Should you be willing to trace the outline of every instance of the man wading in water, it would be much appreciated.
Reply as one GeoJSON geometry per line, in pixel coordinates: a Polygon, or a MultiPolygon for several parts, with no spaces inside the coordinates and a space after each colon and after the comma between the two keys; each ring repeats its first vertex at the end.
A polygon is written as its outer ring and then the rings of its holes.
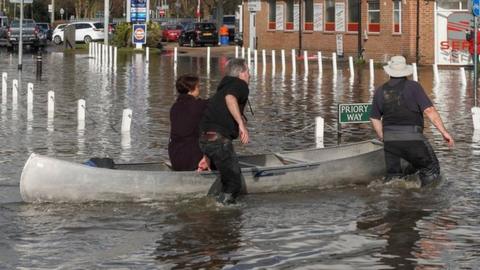
{"type": "Polygon", "coordinates": [[[242,178],[238,158],[233,148],[232,141],[240,136],[240,141],[244,144],[248,143],[249,139],[249,135],[246,125],[246,121],[243,112],[248,100],[249,90],[248,83],[250,78],[248,67],[244,59],[230,59],[226,66],[226,76],[222,79],[217,88],[217,91],[210,100],[200,125],[200,147],[203,153],[209,158],[220,173],[221,182],[223,186],[222,191],[217,197],[217,201],[224,204],[230,204],[234,203],[242,188],[242,178]]]}
{"type": "Polygon", "coordinates": [[[385,72],[390,76],[390,80],[376,90],[373,99],[373,105],[370,117],[373,126],[379,139],[383,140],[387,173],[384,182],[389,182],[392,178],[405,176],[408,172],[402,171],[400,160],[402,158],[410,163],[419,174],[422,186],[426,185],[437,179],[440,174],[440,167],[436,156],[430,144],[423,134],[424,119],[422,114],[425,114],[442,135],[449,147],[454,147],[454,141],[444,126],[441,117],[419,83],[407,79],[413,72],[411,65],[407,65],[404,56],[394,56],[384,68],[385,72]]]}

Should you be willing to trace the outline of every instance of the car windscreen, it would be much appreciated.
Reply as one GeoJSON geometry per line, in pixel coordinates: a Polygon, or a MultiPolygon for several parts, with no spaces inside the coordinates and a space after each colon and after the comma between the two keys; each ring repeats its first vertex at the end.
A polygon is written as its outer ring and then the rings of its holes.
{"type": "Polygon", "coordinates": [[[165,28],[167,30],[181,30],[184,28],[180,25],[166,25],[165,28]]]}
{"type": "Polygon", "coordinates": [[[102,23],[95,23],[93,24],[96,29],[103,29],[104,28],[104,24],[102,23]]]}
{"type": "Polygon", "coordinates": [[[229,16],[231,17],[224,17],[223,20],[223,24],[232,25],[236,24],[235,23],[235,17],[233,16],[229,16]]]}
{"type": "Polygon", "coordinates": [[[44,30],[48,30],[48,24],[42,23],[38,23],[36,24],[40,29],[44,30]]]}
{"type": "Polygon", "coordinates": [[[197,27],[199,30],[205,31],[209,31],[216,30],[216,28],[214,24],[210,23],[206,24],[198,24],[197,27]]]}
{"type": "MultiPolygon", "coordinates": [[[[24,20],[23,23],[23,27],[26,28],[34,28],[36,25],[34,21],[32,20],[24,20]]],[[[11,26],[11,27],[15,28],[16,27],[20,27],[20,21],[16,20],[17,21],[12,21],[11,26]]]]}

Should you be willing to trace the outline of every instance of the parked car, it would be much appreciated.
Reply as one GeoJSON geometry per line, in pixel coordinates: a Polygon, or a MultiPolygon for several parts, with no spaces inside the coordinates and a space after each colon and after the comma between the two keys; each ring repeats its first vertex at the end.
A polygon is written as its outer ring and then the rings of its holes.
{"type": "Polygon", "coordinates": [[[0,39],[6,39],[7,37],[7,31],[9,24],[9,22],[8,17],[4,16],[0,16],[0,39]]]}
{"type": "MultiPolygon", "coordinates": [[[[104,39],[104,24],[100,22],[75,22],[71,23],[75,28],[75,41],[78,42],[90,43],[92,41],[100,41],[104,39]]],[[[55,30],[53,34],[53,42],[56,44],[61,44],[64,39],[64,31],[66,26],[62,26],[64,27],[59,31],[55,30]]]]}
{"type": "Polygon", "coordinates": [[[161,27],[163,28],[162,35],[162,41],[167,41],[167,42],[171,41],[175,42],[179,40],[178,39],[183,29],[183,26],[179,24],[168,24],[161,27]]]}
{"type": "Polygon", "coordinates": [[[37,22],[36,24],[39,28],[46,36],[47,40],[50,40],[51,42],[52,38],[53,30],[51,28],[49,23],[43,22],[37,22]]]}
{"type": "Polygon", "coordinates": [[[235,15],[224,15],[223,20],[223,25],[226,25],[228,29],[229,37],[229,41],[234,41],[235,37],[235,27],[236,19],[235,15]]]}
{"type": "Polygon", "coordinates": [[[190,23],[186,25],[180,36],[178,40],[180,46],[185,46],[183,45],[188,44],[192,47],[199,45],[211,44],[213,46],[218,46],[218,33],[215,24],[213,23],[199,22],[201,23],[190,23]]]}
{"type": "MultiPolygon", "coordinates": [[[[39,48],[46,45],[46,35],[41,32],[33,19],[24,19],[22,27],[23,31],[22,32],[22,41],[23,45],[29,45],[35,48],[39,48]]],[[[18,44],[20,40],[20,20],[13,20],[9,26],[7,31],[8,47],[12,48],[18,44]]]]}

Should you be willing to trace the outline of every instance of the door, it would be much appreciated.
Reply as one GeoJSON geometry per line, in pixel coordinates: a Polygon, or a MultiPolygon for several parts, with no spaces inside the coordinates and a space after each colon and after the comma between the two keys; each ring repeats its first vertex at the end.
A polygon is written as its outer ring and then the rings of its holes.
{"type": "Polygon", "coordinates": [[[249,21],[249,46],[252,50],[255,49],[256,49],[256,12],[250,12],[249,21]]]}

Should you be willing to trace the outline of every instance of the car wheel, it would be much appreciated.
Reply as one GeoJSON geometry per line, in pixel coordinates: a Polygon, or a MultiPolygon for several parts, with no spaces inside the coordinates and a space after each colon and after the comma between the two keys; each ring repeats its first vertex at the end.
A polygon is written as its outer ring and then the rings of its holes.
{"type": "Polygon", "coordinates": [[[60,37],[61,36],[55,36],[53,40],[53,42],[57,45],[61,44],[62,42],[62,41],[60,37]]]}
{"type": "Polygon", "coordinates": [[[92,40],[92,38],[91,37],[87,35],[87,36],[84,37],[84,42],[87,44],[91,42],[92,40]]]}
{"type": "Polygon", "coordinates": [[[190,47],[194,47],[195,45],[195,43],[193,39],[190,39],[190,47]]]}

